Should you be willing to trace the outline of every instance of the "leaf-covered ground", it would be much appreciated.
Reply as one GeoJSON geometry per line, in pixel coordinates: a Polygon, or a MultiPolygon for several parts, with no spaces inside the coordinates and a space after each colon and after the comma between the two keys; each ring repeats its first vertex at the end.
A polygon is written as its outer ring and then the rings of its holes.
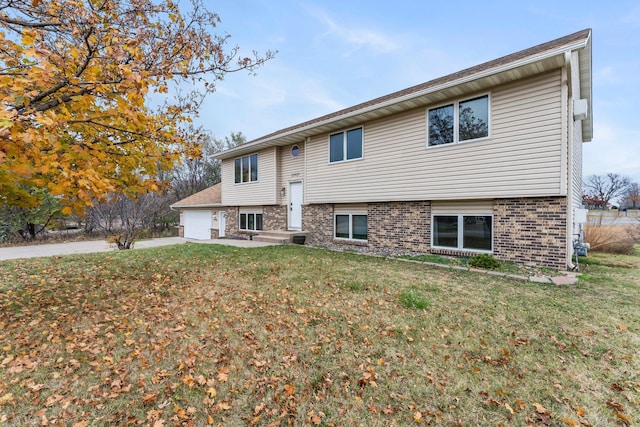
{"type": "Polygon", "coordinates": [[[209,245],[182,245],[156,249],[0,262],[0,425],[87,426],[136,425],[366,425],[630,425],[640,420],[640,252],[632,256],[588,256],[579,285],[562,287],[507,280],[481,274],[451,271],[412,263],[302,247],[277,247],[246,249],[209,245]]]}

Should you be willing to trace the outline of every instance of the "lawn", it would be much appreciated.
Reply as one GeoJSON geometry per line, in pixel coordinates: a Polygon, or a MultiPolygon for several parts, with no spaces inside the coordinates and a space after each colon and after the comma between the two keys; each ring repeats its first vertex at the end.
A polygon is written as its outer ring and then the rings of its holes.
{"type": "Polygon", "coordinates": [[[188,245],[101,254],[0,262],[0,425],[47,425],[84,426],[139,425],[169,426],[178,425],[479,425],[629,425],[640,422],[640,247],[632,256],[591,255],[582,261],[581,281],[572,287],[537,284],[389,259],[294,246],[243,249],[212,245],[188,245]]]}

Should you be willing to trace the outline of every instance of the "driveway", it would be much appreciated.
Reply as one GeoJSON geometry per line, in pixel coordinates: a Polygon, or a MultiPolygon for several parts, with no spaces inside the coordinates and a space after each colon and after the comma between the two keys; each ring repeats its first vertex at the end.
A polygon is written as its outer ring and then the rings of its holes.
{"type": "MultiPolygon", "coordinates": [[[[116,247],[109,244],[104,240],[93,240],[87,241],[33,245],[26,246],[0,247],[0,261],[12,259],[57,256],[61,255],[93,253],[102,252],[117,251],[116,247]]],[[[269,243],[246,240],[219,239],[207,240],[202,241],[186,239],[178,237],[171,237],[136,241],[133,249],[137,249],[173,245],[186,243],[219,244],[243,247],[258,247],[272,245],[269,243]]]]}

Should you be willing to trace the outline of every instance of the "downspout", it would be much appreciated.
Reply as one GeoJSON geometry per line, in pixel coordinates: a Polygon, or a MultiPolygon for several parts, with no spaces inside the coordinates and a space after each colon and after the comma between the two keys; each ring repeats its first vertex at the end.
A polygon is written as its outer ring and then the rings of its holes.
{"type": "Polygon", "coordinates": [[[561,178],[563,187],[561,191],[566,196],[567,210],[566,214],[567,222],[565,228],[565,251],[566,249],[565,263],[568,269],[572,270],[574,267],[571,261],[573,253],[573,213],[572,188],[573,184],[572,180],[573,170],[573,126],[572,85],[573,81],[572,71],[571,50],[565,53],[565,65],[562,69],[562,102],[563,106],[562,123],[562,159],[564,170],[561,178]]]}

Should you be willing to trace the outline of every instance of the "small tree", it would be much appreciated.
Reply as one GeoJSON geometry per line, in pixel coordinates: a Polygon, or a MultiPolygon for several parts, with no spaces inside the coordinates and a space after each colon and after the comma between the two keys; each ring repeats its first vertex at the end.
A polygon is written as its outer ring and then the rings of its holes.
{"type": "Polygon", "coordinates": [[[109,194],[120,193],[132,197],[162,188],[156,178],[160,172],[170,170],[181,155],[198,156],[198,138],[181,130],[182,125],[191,121],[205,97],[213,93],[217,83],[229,73],[245,70],[251,73],[272,57],[273,53],[241,55],[237,46],[229,45],[229,34],[215,34],[220,17],[207,9],[204,0],[181,2],[162,0],[113,1],[103,0],[0,0],[0,178],[0,204],[30,208],[38,205],[42,200],[28,188],[45,188],[62,202],[64,214],[84,212],[86,206],[96,200],[104,200],[109,194]],[[152,97],[163,102],[149,102],[152,97]],[[176,97],[166,96],[175,91],[176,97]]]}
{"type": "Polygon", "coordinates": [[[587,206],[590,205],[605,209],[611,200],[624,194],[630,184],[629,178],[613,173],[609,173],[605,175],[591,175],[584,181],[583,185],[585,192],[583,196],[583,201],[587,201],[590,203],[583,203],[587,206]]]}
{"type": "Polygon", "coordinates": [[[111,195],[108,201],[94,205],[87,210],[87,221],[91,223],[94,228],[101,230],[106,234],[109,241],[115,244],[120,249],[130,249],[143,231],[152,228],[157,217],[167,211],[166,196],[155,193],[148,193],[139,196],[135,199],[121,193],[111,195]]]}
{"type": "Polygon", "coordinates": [[[208,134],[201,142],[202,149],[199,157],[190,158],[184,157],[174,168],[169,174],[169,179],[171,186],[171,190],[175,200],[180,200],[217,183],[221,181],[221,169],[220,161],[213,158],[214,154],[226,149],[245,143],[246,139],[242,132],[231,132],[230,136],[223,137],[225,139],[211,138],[208,134]]]}
{"type": "Polygon", "coordinates": [[[19,237],[23,240],[31,240],[35,239],[44,232],[51,222],[61,217],[61,206],[58,200],[54,197],[45,189],[32,189],[25,190],[39,198],[41,201],[37,206],[29,208],[7,205],[0,207],[0,241],[9,241],[19,237]]]}
{"type": "Polygon", "coordinates": [[[624,195],[623,200],[624,206],[628,208],[637,209],[640,205],[640,187],[638,183],[632,182],[627,188],[624,195]]]}

